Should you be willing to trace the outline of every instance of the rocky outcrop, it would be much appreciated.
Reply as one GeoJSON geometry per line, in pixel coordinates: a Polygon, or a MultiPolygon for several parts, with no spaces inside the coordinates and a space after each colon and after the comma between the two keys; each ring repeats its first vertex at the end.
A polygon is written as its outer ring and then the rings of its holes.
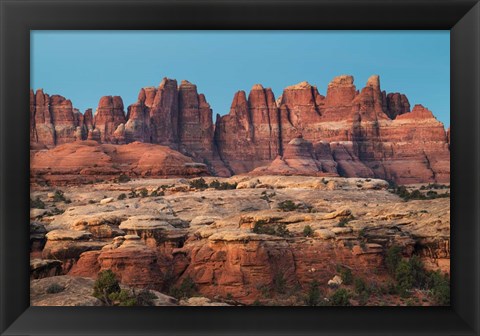
{"type": "Polygon", "coordinates": [[[122,174],[133,176],[151,177],[174,176],[200,176],[208,174],[206,165],[194,162],[193,159],[165,146],[136,142],[125,145],[100,144],[94,141],[80,141],[62,145],[47,151],[45,150],[34,153],[31,158],[31,175],[33,182],[48,181],[53,184],[82,183],[104,179],[113,179],[122,174]]]}
{"type": "Polygon", "coordinates": [[[265,89],[258,84],[253,86],[247,99],[246,95],[244,91],[240,91],[236,93],[230,109],[230,114],[225,116],[217,116],[215,131],[215,141],[220,151],[220,156],[230,169],[232,173],[239,171],[245,172],[251,170],[257,166],[265,164],[269,162],[277,156],[281,151],[279,117],[279,112],[276,106],[274,95],[270,88],[265,89]],[[242,160],[235,159],[242,156],[242,160]],[[235,132],[231,133],[234,128],[235,132]]]}
{"type": "Polygon", "coordinates": [[[100,136],[100,141],[104,143],[121,143],[121,130],[116,131],[120,125],[124,125],[126,121],[123,102],[122,98],[118,96],[105,96],[100,99],[94,118],[94,128],[99,130],[100,136]]]}
{"type": "MultiPolygon", "coordinates": [[[[406,96],[400,93],[387,93],[381,90],[379,76],[371,76],[362,90],[358,92],[353,83],[353,77],[343,75],[333,79],[328,88],[326,97],[321,96],[315,87],[305,82],[286,88],[278,102],[278,153],[269,152],[269,157],[255,152],[261,142],[254,135],[255,124],[244,93],[236,93],[230,114],[217,119],[216,136],[217,146],[221,157],[235,174],[244,173],[261,166],[274,166],[274,170],[288,172],[289,166],[283,157],[290,141],[301,136],[312,143],[317,154],[324,155],[328,171],[347,177],[374,177],[389,180],[401,184],[427,182],[449,182],[449,148],[443,125],[424,107],[417,105],[410,112],[410,104],[406,96]]],[[[319,170],[309,169],[316,174],[319,170]]],[[[269,139],[265,135],[262,140],[269,139]]]]}
{"type": "Polygon", "coordinates": [[[265,167],[260,167],[253,170],[250,174],[257,175],[295,175],[318,176],[338,176],[336,165],[331,153],[329,144],[320,143],[314,148],[311,142],[305,140],[301,137],[297,137],[290,141],[285,148],[283,156],[279,156],[269,165],[265,167]]]}
{"type": "Polygon", "coordinates": [[[429,110],[418,104],[410,111],[410,103],[404,94],[382,92],[379,75],[372,75],[363,89],[357,90],[352,76],[342,75],[333,79],[328,86],[326,96],[321,96],[316,87],[304,82],[285,88],[280,98],[276,99],[271,89],[255,84],[249,92],[239,91],[235,94],[229,113],[222,116],[217,114],[215,126],[212,121],[212,110],[204,95],[198,93],[196,85],[184,80],[178,85],[176,80],[164,78],[158,87],[142,88],[135,103],[130,105],[125,116],[122,99],[117,96],[101,97],[95,116],[90,109],[83,115],[73,108],[69,100],[56,95],[50,97],[41,90],[30,92],[31,149],[37,150],[86,139],[106,144],[128,144],[136,141],[163,145],[192,158],[194,162],[206,164],[209,173],[218,176],[227,176],[249,172],[257,168],[273,165],[276,171],[295,172],[287,160],[290,141],[301,137],[312,144],[312,148],[294,155],[301,157],[310,156],[317,161],[303,172],[337,174],[348,177],[374,177],[388,180],[401,184],[423,182],[449,182],[449,134],[429,110]]]}
{"type": "Polygon", "coordinates": [[[34,95],[32,89],[30,92],[30,139],[32,144],[50,148],[56,145],[72,142],[76,140],[77,136],[76,131],[80,121],[80,115],[74,112],[71,101],[59,95],[50,96],[44,93],[42,89],[38,89],[34,95]]]}

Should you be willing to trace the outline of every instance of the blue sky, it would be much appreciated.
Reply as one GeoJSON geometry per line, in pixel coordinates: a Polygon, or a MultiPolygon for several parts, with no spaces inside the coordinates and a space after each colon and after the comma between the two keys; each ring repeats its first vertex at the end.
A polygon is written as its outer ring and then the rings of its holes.
{"type": "Polygon", "coordinates": [[[90,107],[95,110],[101,95],[119,95],[123,97],[125,108],[135,102],[141,87],[158,85],[164,76],[179,80],[186,79],[197,85],[199,92],[204,93],[214,113],[227,114],[235,92],[242,89],[248,92],[255,82],[272,88],[277,98],[285,87],[303,81],[307,81],[317,86],[321,94],[325,95],[327,86],[333,77],[343,74],[353,75],[357,89],[361,89],[370,75],[380,74],[382,89],[388,92],[401,92],[407,95],[412,106],[419,103],[433,111],[434,115],[448,127],[450,116],[450,31],[31,31],[31,85],[32,89],[43,88],[48,94],[60,94],[72,100],[74,106],[83,111],[90,107]]]}

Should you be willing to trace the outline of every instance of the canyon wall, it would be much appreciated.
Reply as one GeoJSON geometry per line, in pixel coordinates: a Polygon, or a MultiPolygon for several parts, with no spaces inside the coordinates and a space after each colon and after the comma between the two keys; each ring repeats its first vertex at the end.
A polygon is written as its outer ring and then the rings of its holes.
{"type": "Polygon", "coordinates": [[[369,78],[364,88],[357,90],[352,76],[343,75],[333,79],[328,86],[326,96],[321,95],[316,87],[304,82],[286,88],[277,100],[271,89],[256,83],[248,94],[242,90],[235,94],[229,113],[222,116],[217,113],[215,125],[212,120],[212,110],[204,95],[198,93],[196,85],[184,80],[178,85],[176,80],[164,78],[158,87],[147,87],[140,90],[137,101],[128,107],[126,114],[122,98],[118,96],[105,96],[101,98],[95,113],[90,108],[83,114],[72,106],[72,101],[58,95],[49,96],[40,90],[30,92],[30,141],[32,150],[46,149],[80,140],[94,140],[101,143],[122,145],[136,141],[164,145],[207,165],[212,175],[225,176],[250,172],[254,173],[381,178],[398,183],[450,182],[450,167],[449,134],[429,110],[421,105],[415,105],[412,110],[407,97],[400,93],[387,93],[381,90],[379,77],[375,75],[369,78]]]}

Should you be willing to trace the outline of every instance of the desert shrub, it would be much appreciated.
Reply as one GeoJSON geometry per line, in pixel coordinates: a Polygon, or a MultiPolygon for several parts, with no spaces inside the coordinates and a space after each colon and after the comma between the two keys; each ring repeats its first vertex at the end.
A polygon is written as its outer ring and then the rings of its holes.
{"type": "Polygon", "coordinates": [[[135,198],[139,197],[139,194],[132,188],[128,195],[129,198],[135,198]]]}
{"type": "Polygon", "coordinates": [[[117,198],[117,200],[123,200],[127,198],[127,195],[124,193],[120,194],[117,198]]]}
{"type": "Polygon", "coordinates": [[[96,280],[94,284],[94,288],[93,296],[99,299],[103,302],[108,305],[112,305],[112,301],[109,297],[111,294],[120,292],[120,288],[119,283],[114,272],[110,270],[106,270],[99,272],[96,280]]]}
{"type": "Polygon", "coordinates": [[[427,191],[427,193],[423,193],[422,190],[433,189],[443,189],[449,187],[436,184],[430,184],[427,186],[422,186],[418,189],[416,189],[410,192],[408,190],[405,186],[397,186],[393,187],[393,192],[406,201],[413,200],[424,200],[440,198],[449,197],[451,196],[448,192],[439,194],[432,190],[427,191]]]}
{"type": "Polygon", "coordinates": [[[189,298],[195,295],[197,290],[197,287],[195,283],[191,277],[185,277],[179,287],[171,288],[170,294],[178,299],[189,298]]]}
{"type": "Polygon", "coordinates": [[[340,275],[343,284],[348,285],[352,284],[353,280],[353,275],[351,269],[346,267],[338,266],[337,267],[337,271],[340,275]]]}
{"type": "Polygon", "coordinates": [[[305,304],[309,306],[318,306],[320,303],[321,294],[320,292],[319,285],[318,281],[314,280],[310,283],[306,298],[305,299],[305,304]]]}
{"type": "Polygon", "coordinates": [[[414,286],[415,280],[411,270],[410,265],[407,261],[401,260],[397,266],[395,274],[395,278],[397,282],[397,290],[402,297],[408,296],[408,291],[414,286]]]}
{"type": "Polygon", "coordinates": [[[437,272],[433,272],[429,275],[428,282],[428,286],[431,290],[436,304],[439,305],[450,305],[450,282],[447,276],[443,275],[438,271],[437,272]]]}
{"type": "Polygon", "coordinates": [[[281,293],[285,293],[286,285],[286,280],[284,277],[283,273],[279,272],[278,272],[274,275],[273,282],[273,287],[276,292],[281,293]]]}
{"type": "Polygon", "coordinates": [[[164,196],[165,194],[166,193],[162,190],[157,189],[153,191],[150,195],[152,197],[164,196]]]}
{"type": "Polygon", "coordinates": [[[367,304],[369,297],[369,293],[366,291],[362,291],[358,296],[358,301],[360,306],[365,306],[367,304]]]}
{"type": "Polygon", "coordinates": [[[290,235],[290,233],[288,229],[287,228],[285,223],[279,223],[281,224],[277,224],[275,230],[275,234],[276,236],[285,237],[289,237],[290,235]]]}
{"type": "Polygon", "coordinates": [[[64,213],[65,211],[66,210],[57,209],[59,208],[55,207],[48,213],[46,214],[49,215],[59,215],[64,213]]]}
{"type": "Polygon", "coordinates": [[[145,198],[143,197],[148,197],[148,190],[145,188],[141,188],[143,189],[140,189],[138,193],[141,196],[139,197],[145,198]]]}
{"type": "Polygon", "coordinates": [[[367,228],[365,227],[363,228],[359,231],[359,237],[361,238],[365,238],[367,235],[367,228]]]}
{"type": "Polygon", "coordinates": [[[339,227],[345,227],[351,219],[352,218],[346,217],[344,217],[340,219],[336,226],[339,227]]]}
{"type": "Polygon", "coordinates": [[[134,294],[137,306],[154,306],[155,304],[154,300],[157,299],[156,295],[147,289],[143,289],[139,292],[134,294]]]}
{"type": "Polygon", "coordinates": [[[95,200],[90,200],[89,199],[88,204],[95,204],[96,203],[95,200]]]}
{"type": "Polygon", "coordinates": [[[282,210],[283,211],[288,212],[293,211],[297,209],[298,209],[298,205],[296,205],[293,201],[289,200],[284,200],[286,201],[283,201],[278,204],[278,208],[282,210]]]}
{"type": "Polygon", "coordinates": [[[135,306],[137,305],[137,301],[135,297],[132,293],[127,290],[126,290],[121,289],[123,290],[121,290],[117,292],[113,292],[108,295],[109,305],[118,306],[135,306]]]}
{"type": "Polygon", "coordinates": [[[303,230],[303,235],[306,237],[312,237],[314,233],[314,231],[310,225],[306,225],[303,230]]]}
{"type": "Polygon", "coordinates": [[[65,288],[61,285],[57,283],[53,283],[47,287],[46,292],[46,293],[50,294],[54,294],[59,293],[65,290],[65,288]]]}
{"type": "Polygon", "coordinates": [[[115,182],[120,183],[125,183],[131,181],[131,179],[128,175],[122,174],[120,174],[115,180],[115,182]]]}
{"type": "Polygon", "coordinates": [[[263,195],[259,198],[266,201],[269,203],[273,202],[271,200],[272,197],[276,196],[276,193],[275,192],[269,193],[266,191],[264,191],[260,194],[263,195]]]}
{"type": "Polygon", "coordinates": [[[62,190],[56,190],[54,194],[53,201],[56,202],[65,202],[69,200],[65,197],[65,196],[62,190]]]}
{"type": "Polygon", "coordinates": [[[217,180],[215,180],[213,181],[209,184],[210,189],[211,188],[218,189],[220,186],[220,182],[217,180]]]}
{"type": "Polygon", "coordinates": [[[265,234],[278,236],[282,237],[286,237],[290,236],[290,231],[286,228],[286,224],[282,223],[276,224],[270,224],[268,223],[264,220],[259,220],[254,223],[254,228],[253,226],[252,232],[258,234],[265,234]]]}
{"type": "Polygon", "coordinates": [[[335,293],[330,296],[330,301],[331,305],[336,306],[347,306],[351,305],[349,300],[351,296],[349,292],[346,289],[342,288],[334,292],[335,293]]]}
{"type": "Polygon", "coordinates": [[[274,235],[275,233],[275,227],[274,229],[273,225],[270,225],[264,220],[257,220],[259,221],[255,221],[254,226],[252,230],[253,233],[260,234],[265,234],[274,235]]]}
{"type": "Polygon", "coordinates": [[[43,209],[45,209],[45,203],[37,196],[34,200],[30,199],[30,208],[43,209]]]}
{"type": "Polygon", "coordinates": [[[354,283],[355,292],[358,294],[365,292],[369,293],[367,292],[369,291],[367,285],[363,279],[359,278],[355,278],[354,283]]]}
{"type": "Polygon", "coordinates": [[[393,245],[387,250],[385,258],[385,262],[388,272],[393,276],[394,276],[398,265],[402,258],[402,250],[399,246],[393,245]]]}
{"type": "Polygon", "coordinates": [[[198,178],[200,179],[197,179],[189,181],[190,188],[191,187],[195,189],[202,190],[203,190],[208,188],[208,184],[206,182],[203,178],[198,178]]]}

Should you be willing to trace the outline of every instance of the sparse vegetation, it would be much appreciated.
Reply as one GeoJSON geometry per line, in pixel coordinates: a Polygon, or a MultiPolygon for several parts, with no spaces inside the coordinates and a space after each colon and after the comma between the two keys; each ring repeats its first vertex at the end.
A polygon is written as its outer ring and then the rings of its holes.
{"type": "Polygon", "coordinates": [[[157,297],[150,291],[147,289],[142,289],[139,293],[134,292],[134,294],[136,301],[136,305],[139,306],[153,306],[155,305],[154,301],[157,297]]]}
{"type": "Polygon", "coordinates": [[[350,268],[338,265],[337,266],[337,272],[339,273],[342,280],[343,284],[347,285],[351,285],[353,281],[353,276],[352,272],[350,268]]]}
{"type": "Polygon", "coordinates": [[[396,270],[398,265],[402,258],[401,252],[402,252],[401,248],[398,246],[394,245],[389,248],[386,253],[385,259],[385,263],[388,271],[392,276],[395,275],[396,270]]]}
{"type": "Polygon", "coordinates": [[[123,200],[127,198],[127,195],[124,193],[120,194],[117,198],[117,200],[123,200]]]}
{"type": "Polygon", "coordinates": [[[262,192],[261,195],[263,195],[259,198],[266,201],[269,203],[273,202],[271,200],[272,197],[276,196],[276,193],[274,192],[270,193],[269,194],[266,190],[262,192]]]}
{"type": "Polygon", "coordinates": [[[369,292],[367,285],[363,279],[358,277],[354,279],[354,285],[355,293],[359,294],[366,293],[368,294],[369,292]]]}
{"type": "Polygon", "coordinates": [[[336,290],[333,295],[330,296],[330,304],[333,306],[348,306],[350,305],[350,301],[351,295],[346,289],[342,288],[336,290]]]}
{"type": "Polygon", "coordinates": [[[287,237],[291,236],[290,231],[286,228],[286,224],[282,223],[268,223],[264,220],[259,220],[254,223],[254,228],[253,226],[252,232],[258,234],[264,234],[278,236],[283,237],[287,237]]]}
{"type": "Polygon", "coordinates": [[[217,181],[219,180],[213,180],[209,185],[210,188],[213,188],[217,190],[227,190],[236,189],[237,185],[237,183],[221,182],[217,181]]]}
{"type": "Polygon", "coordinates": [[[288,212],[297,210],[299,206],[292,201],[290,200],[287,200],[283,201],[278,204],[278,208],[285,212],[288,212]]]}
{"type": "Polygon", "coordinates": [[[318,281],[314,280],[310,283],[306,298],[305,299],[305,304],[309,306],[318,306],[320,303],[321,295],[318,281]]]}
{"type": "Polygon", "coordinates": [[[61,285],[57,283],[53,283],[47,287],[46,292],[46,293],[50,294],[54,294],[59,293],[65,290],[65,288],[61,285]]]}
{"type": "Polygon", "coordinates": [[[100,271],[94,284],[94,288],[93,296],[99,299],[107,306],[150,306],[154,305],[155,295],[147,289],[144,289],[137,293],[134,290],[132,291],[121,288],[114,272],[110,270],[100,271]]]}
{"type": "Polygon", "coordinates": [[[119,293],[121,289],[118,281],[114,272],[110,270],[104,270],[99,273],[96,280],[94,284],[94,288],[93,296],[101,300],[104,304],[109,305],[114,305],[110,297],[111,294],[119,293]]]}
{"type": "Polygon", "coordinates": [[[314,233],[314,231],[310,225],[306,225],[303,230],[303,235],[306,237],[312,237],[314,233]]]}
{"type": "MultiPolygon", "coordinates": [[[[422,190],[430,189],[427,187],[423,187],[423,186],[419,189],[415,189],[410,191],[404,186],[397,186],[393,185],[390,191],[396,194],[400,197],[405,201],[414,200],[427,200],[439,198],[445,198],[450,197],[450,193],[448,191],[444,193],[438,193],[434,191],[430,190],[423,194],[422,190]]],[[[445,189],[443,188],[437,187],[434,189],[445,189]]]]}
{"type": "Polygon", "coordinates": [[[200,179],[197,179],[189,181],[189,183],[190,187],[199,190],[204,190],[208,188],[208,184],[206,182],[203,178],[198,178],[200,179]]]}
{"type": "Polygon", "coordinates": [[[340,219],[336,226],[339,227],[344,227],[353,219],[350,217],[344,217],[340,219]]]}
{"type": "Polygon", "coordinates": [[[117,183],[126,183],[130,181],[131,181],[131,179],[128,175],[124,174],[120,174],[114,181],[117,183]]]}
{"type": "Polygon", "coordinates": [[[447,276],[443,275],[438,271],[436,272],[431,272],[428,279],[428,287],[431,289],[434,300],[437,305],[450,305],[450,282],[447,276]]]}
{"type": "Polygon", "coordinates": [[[30,197],[30,208],[43,209],[45,209],[45,203],[37,196],[33,201],[30,197]]]}
{"type": "Polygon", "coordinates": [[[145,198],[143,197],[148,197],[148,190],[145,188],[141,188],[138,193],[141,196],[139,197],[145,198]]]}
{"type": "Polygon", "coordinates": [[[71,203],[71,200],[66,198],[63,191],[59,190],[56,190],[53,197],[53,201],[56,202],[60,202],[71,203]]]}
{"type": "Polygon", "coordinates": [[[185,277],[180,285],[180,286],[172,288],[170,291],[171,295],[178,299],[189,298],[195,295],[197,291],[197,288],[195,283],[191,277],[185,277]]]}

